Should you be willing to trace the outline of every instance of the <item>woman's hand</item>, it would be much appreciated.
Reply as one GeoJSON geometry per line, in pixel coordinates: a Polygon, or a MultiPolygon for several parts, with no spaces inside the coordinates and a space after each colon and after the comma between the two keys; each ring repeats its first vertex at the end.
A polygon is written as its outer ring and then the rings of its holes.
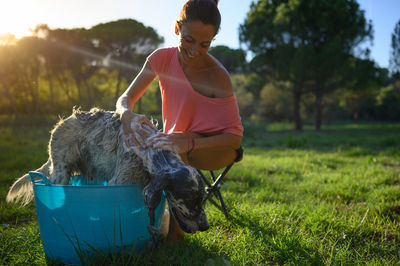
{"type": "Polygon", "coordinates": [[[120,119],[122,124],[123,131],[126,137],[126,147],[130,147],[134,145],[139,148],[141,147],[144,148],[146,147],[146,140],[149,136],[151,134],[142,127],[143,124],[148,126],[151,128],[155,128],[153,124],[143,115],[134,113],[128,110],[126,110],[120,115],[120,119]]]}
{"type": "Polygon", "coordinates": [[[189,136],[191,135],[185,134],[178,134],[180,133],[173,134],[169,134],[159,133],[148,138],[146,142],[146,145],[153,148],[166,150],[174,152],[178,154],[181,154],[186,153],[194,148],[193,145],[194,145],[193,138],[189,136]]]}

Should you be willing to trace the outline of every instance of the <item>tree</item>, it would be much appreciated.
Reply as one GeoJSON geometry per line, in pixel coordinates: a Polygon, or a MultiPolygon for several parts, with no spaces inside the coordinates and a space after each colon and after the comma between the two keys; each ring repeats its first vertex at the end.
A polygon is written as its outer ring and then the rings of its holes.
{"type": "MultiPolygon", "coordinates": [[[[43,52],[45,59],[45,64],[46,74],[51,92],[53,91],[54,79],[65,92],[69,101],[78,101],[80,105],[92,106],[94,102],[100,101],[105,104],[99,89],[95,84],[88,81],[100,68],[105,67],[112,73],[116,73],[117,82],[112,84],[115,88],[113,96],[109,98],[109,102],[114,102],[120,93],[120,88],[133,76],[138,72],[148,54],[156,48],[162,41],[162,37],[158,36],[153,28],[144,26],[142,23],[130,19],[126,19],[99,24],[89,29],[80,28],[66,29],[50,29],[45,25],[38,25],[34,32],[39,36],[43,36],[46,40],[46,48],[43,52]],[[77,96],[71,90],[76,87],[77,96]]],[[[114,74],[109,76],[114,78],[114,74]]],[[[51,93],[52,97],[54,97],[54,93],[51,93]]]]}
{"type": "Polygon", "coordinates": [[[131,19],[123,19],[120,20],[99,24],[90,29],[90,38],[95,47],[95,51],[104,55],[106,64],[111,67],[119,70],[118,80],[115,92],[115,98],[119,97],[122,78],[129,79],[140,71],[142,65],[149,54],[163,42],[163,38],[159,36],[155,30],[151,27],[147,27],[135,20],[131,19]]]}
{"type": "Polygon", "coordinates": [[[340,90],[341,92],[342,105],[350,112],[355,123],[357,123],[362,105],[366,100],[376,94],[382,85],[386,77],[386,73],[385,70],[377,67],[374,61],[367,59],[362,59],[354,57],[350,60],[349,64],[345,67],[344,87],[340,90]]]}
{"type": "Polygon", "coordinates": [[[232,49],[228,47],[223,45],[219,45],[219,46],[212,47],[209,49],[209,53],[220,61],[224,66],[227,70],[228,72],[233,73],[238,73],[243,72],[244,67],[246,63],[246,53],[241,49],[232,49]]]}
{"type": "Polygon", "coordinates": [[[391,51],[389,64],[389,68],[392,74],[400,73],[400,20],[399,20],[396,25],[392,34],[391,45],[391,51]]]}
{"type": "MultiPolygon", "coordinates": [[[[69,111],[73,105],[79,105],[85,108],[100,104],[108,108],[115,105],[115,97],[119,96],[119,88],[123,86],[128,87],[127,79],[131,79],[139,70],[149,53],[155,49],[162,40],[153,29],[133,20],[122,20],[97,25],[90,29],[79,28],[67,29],[51,29],[45,24],[36,25],[33,36],[17,39],[10,35],[0,37],[0,97],[0,112],[14,113],[49,112],[69,111]]],[[[151,92],[145,99],[152,103],[158,102],[155,97],[160,97],[156,87],[151,92]]],[[[153,113],[157,111],[153,104],[144,110],[153,113]]]]}
{"type": "Polygon", "coordinates": [[[378,118],[382,120],[391,121],[400,121],[400,81],[394,81],[394,82],[385,87],[382,87],[379,93],[376,98],[377,104],[376,108],[378,118]]]}
{"type": "Polygon", "coordinates": [[[246,19],[240,27],[240,40],[248,46],[255,56],[252,63],[254,67],[264,70],[268,74],[272,75],[276,80],[290,81],[294,107],[293,114],[297,129],[302,129],[300,114],[300,103],[302,94],[307,90],[312,90],[315,97],[315,127],[319,131],[322,121],[322,112],[324,95],[336,89],[342,80],[342,68],[353,54],[353,50],[362,42],[372,37],[372,28],[371,23],[366,21],[364,14],[355,0],[338,0],[333,2],[328,0],[261,0],[252,3],[246,19]]]}
{"type": "Polygon", "coordinates": [[[257,102],[255,99],[255,87],[258,87],[257,91],[260,91],[264,83],[256,85],[258,79],[258,75],[252,74],[247,75],[245,74],[232,74],[231,77],[233,89],[237,99],[241,117],[244,118],[250,118],[254,114],[256,110],[257,102]]]}
{"type": "Polygon", "coordinates": [[[261,101],[259,105],[258,112],[266,118],[267,118],[267,121],[279,121],[286,120],[290,119],[290,115],[293,106],[292,101],[293,100],[290,96],[290,91],[283,89],[292,85],[287,82],[277,82],[271,81],[264,86],[260,94],[261,101]]]}
{"type": "Polygon", "coordinates": [[[266,81],[265,79],[254,73],[250,73],[248,74],[232,74],[231,76],[232,84],[238,103],[240,114],[243,118],[249,118],[255,121],[261,121],[258,116],[258,110],[260,95],[260,93],[266,81]]]}
{"type": "MultiPolygon", "coordinates": [[[[12,71],[15,69],[15,62],[14,58],[15,50],[15,45],[6,45],[7,43],[5,41],[4,45],[0,45],[0,95],[6,96],[0,98],[3,100],[7,99],[10,108],[16,116],[18,113],[18,109],[15,102],[14,98],[12,94],[11,84],[16,81],[16,71],[12,71]]],[[[9,109],[4,107],[6,104],[2,104],[1,112],[7,111],[2,108],[9,109]]]]}
{"type": "Polygon", "coordinates": [[[55,101],[57,92],[59,102],[63,102],[66,106],[70,106],[72,101],[73,105],[78,104],[82,106],[92,106],[96,96],[92,87],[88,86],[87,81],[100,66],[95,63],[99,56],[96,56],[93,51],[93,45],[89,37],[88,30],[83,28],[63,29],[51,29],[45,24],[38,24],[34,30],[34,35],[42,41],[40,55],[43,59],[43,70],[42,76],[47,81],[50,95],[49,104],[52,111],[57,105],[55,101]],[[56,87],[61,88],[63,98],[68,100],[61,100],[56,87]]]}

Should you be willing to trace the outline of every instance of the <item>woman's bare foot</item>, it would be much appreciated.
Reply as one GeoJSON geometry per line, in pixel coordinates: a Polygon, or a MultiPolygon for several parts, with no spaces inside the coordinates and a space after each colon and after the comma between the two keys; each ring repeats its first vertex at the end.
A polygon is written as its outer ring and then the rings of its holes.
{"type": "Polygon", "coordinates": [[[183,232],[174,218],[172,214],[171,216],[169,212],[167,209],[164,213],[160,229],[160,236],[167,241],[165,242],[168,243],[175,243],[180,241],[184,239],[184,232],[183,232]]]}
{"type": "Polygon", "coordinates": [[[172,214],[170,217],[169,229],[166,241],[168,243],[175,243],[183,240],[184,238],[184,231],[181,229],[172,214]]]}
{"type": "Polygon", "coordinates": [[[165,240],[167,237],[169,229],[170,215],[168,210],[166,209],[163,215],[159,232],[160,237],[165,240]]]}

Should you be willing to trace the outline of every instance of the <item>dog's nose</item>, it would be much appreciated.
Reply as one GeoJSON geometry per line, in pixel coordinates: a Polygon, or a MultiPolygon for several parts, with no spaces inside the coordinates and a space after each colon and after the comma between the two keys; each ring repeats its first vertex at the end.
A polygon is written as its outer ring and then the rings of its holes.
{"type": "Polygon", "coordinates": [[[209,229],[209,224],[207,219],[204,219],[199,225],[199,231],[205,231],[209,229]]]}
{"type": "Polygon", "coordinates": [[[173,175],[177,177],[175,178],[184,179],[188,179],[188,177],[190,174],[188,170],[184,167],[179,168],[176,172],[175,170],[173,173],[173,175]]]}

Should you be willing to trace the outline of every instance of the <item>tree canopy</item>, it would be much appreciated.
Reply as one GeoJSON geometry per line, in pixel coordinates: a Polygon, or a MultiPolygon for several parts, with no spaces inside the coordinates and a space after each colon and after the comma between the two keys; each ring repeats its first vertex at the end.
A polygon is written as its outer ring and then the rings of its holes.
{"type": "Polygon", "coordinates": [[[232,49],[226,46],[222,45],[217,45],[219,46],[212,47],[209,49],[209,53],[220,61],[230,73],[236,73],[243,72],[246,62],[246,52],[241,49],[232,49]]]}
{"type": "Polygon", "coordinates": [[[100,105],[104,107],[114,107],[115,99],[121,93],[120,88],[133,78],[139,71],[149,53],[159,46],[163,41],[162,37],[158,35],[154,29],[132,19],[124,19],[100,24],[88,29],[81,28],[65,29],[50,29],[46,24],[38,25],[34,31],[34,36],[24,37],[19,40],[11,38],[4,39],[0,48],[0,92],[7,97],[0,101],[2,106],[0,111],[13,110],[13,113],[36,113],[70,109],[75,105],[87,106],[100,105]]]}
{"type": "Polygon", "coordinates": [[[391,37],[391,50],[389,66],[391,73],[399,75],[400,73],[400,19],[395,26],[394,30],[391,37]]]}
{"type": "Polygon", "coordinates": [[[240,27],[240,40],[254,53],[253,68],[264,70],[266,75],[270,75],[279,80],[292,82],[291,88],[295,105],[294,116],[297,128],[301,129],[299,110],[301,97],[305,90],[313,91],[315,98],[315,127],[319,130],[322,120],[323,98],[325,94],[337,88],[341,81],[341,75],[342,68],[355,53],[355,49],[362,42],[372,38],[372,25],[366,19],[356,0],[339,0],[335,1],[323,0],[260,0],[252,4],[244,22],[240,27]]]}
{"type": "MultiPolygon", "coordinates": [[[[318,130],[324,114],[324,123],[339,119],[356,121],[374,119],[396,121],[400,120],[399,71],[395,69],[399,57],[400,21],[396,24],[392,37],[390,77],[387,69],[379,68],[375,62],[369,58],[368,49],[360,49],[359,43],[372,39],[372,28],[355,0],[339,0],[334,2],[325,0],[259,0],[252,3],[250,10],[240,28],[241,50],[219,45],[210,48],[209,53],[219,60],[231,74],[231,80],[243,121],[263,122],[294,121],[298,130],[305,124],[314,123],[318,130]],[[253,57],[250,62],[246,62],[246,53],[253,57]]],[[[148,54],[159,46],[163,40],[154,30],[131,18],[98,24],[91,28],[51,29],[45,24],[39,25],[34,29],[34,35],[18,39],[9,34],[0,36],[0,114],[69,113],[73,106],[80,106],[85,109],[97,106],[107,109],[113,109],[117,98],[140,70],[148,54]]],[[[161,112],[161,99],[157,81],[154,81],[135,107],[135,112],[157,117],[161,112]]]]}

